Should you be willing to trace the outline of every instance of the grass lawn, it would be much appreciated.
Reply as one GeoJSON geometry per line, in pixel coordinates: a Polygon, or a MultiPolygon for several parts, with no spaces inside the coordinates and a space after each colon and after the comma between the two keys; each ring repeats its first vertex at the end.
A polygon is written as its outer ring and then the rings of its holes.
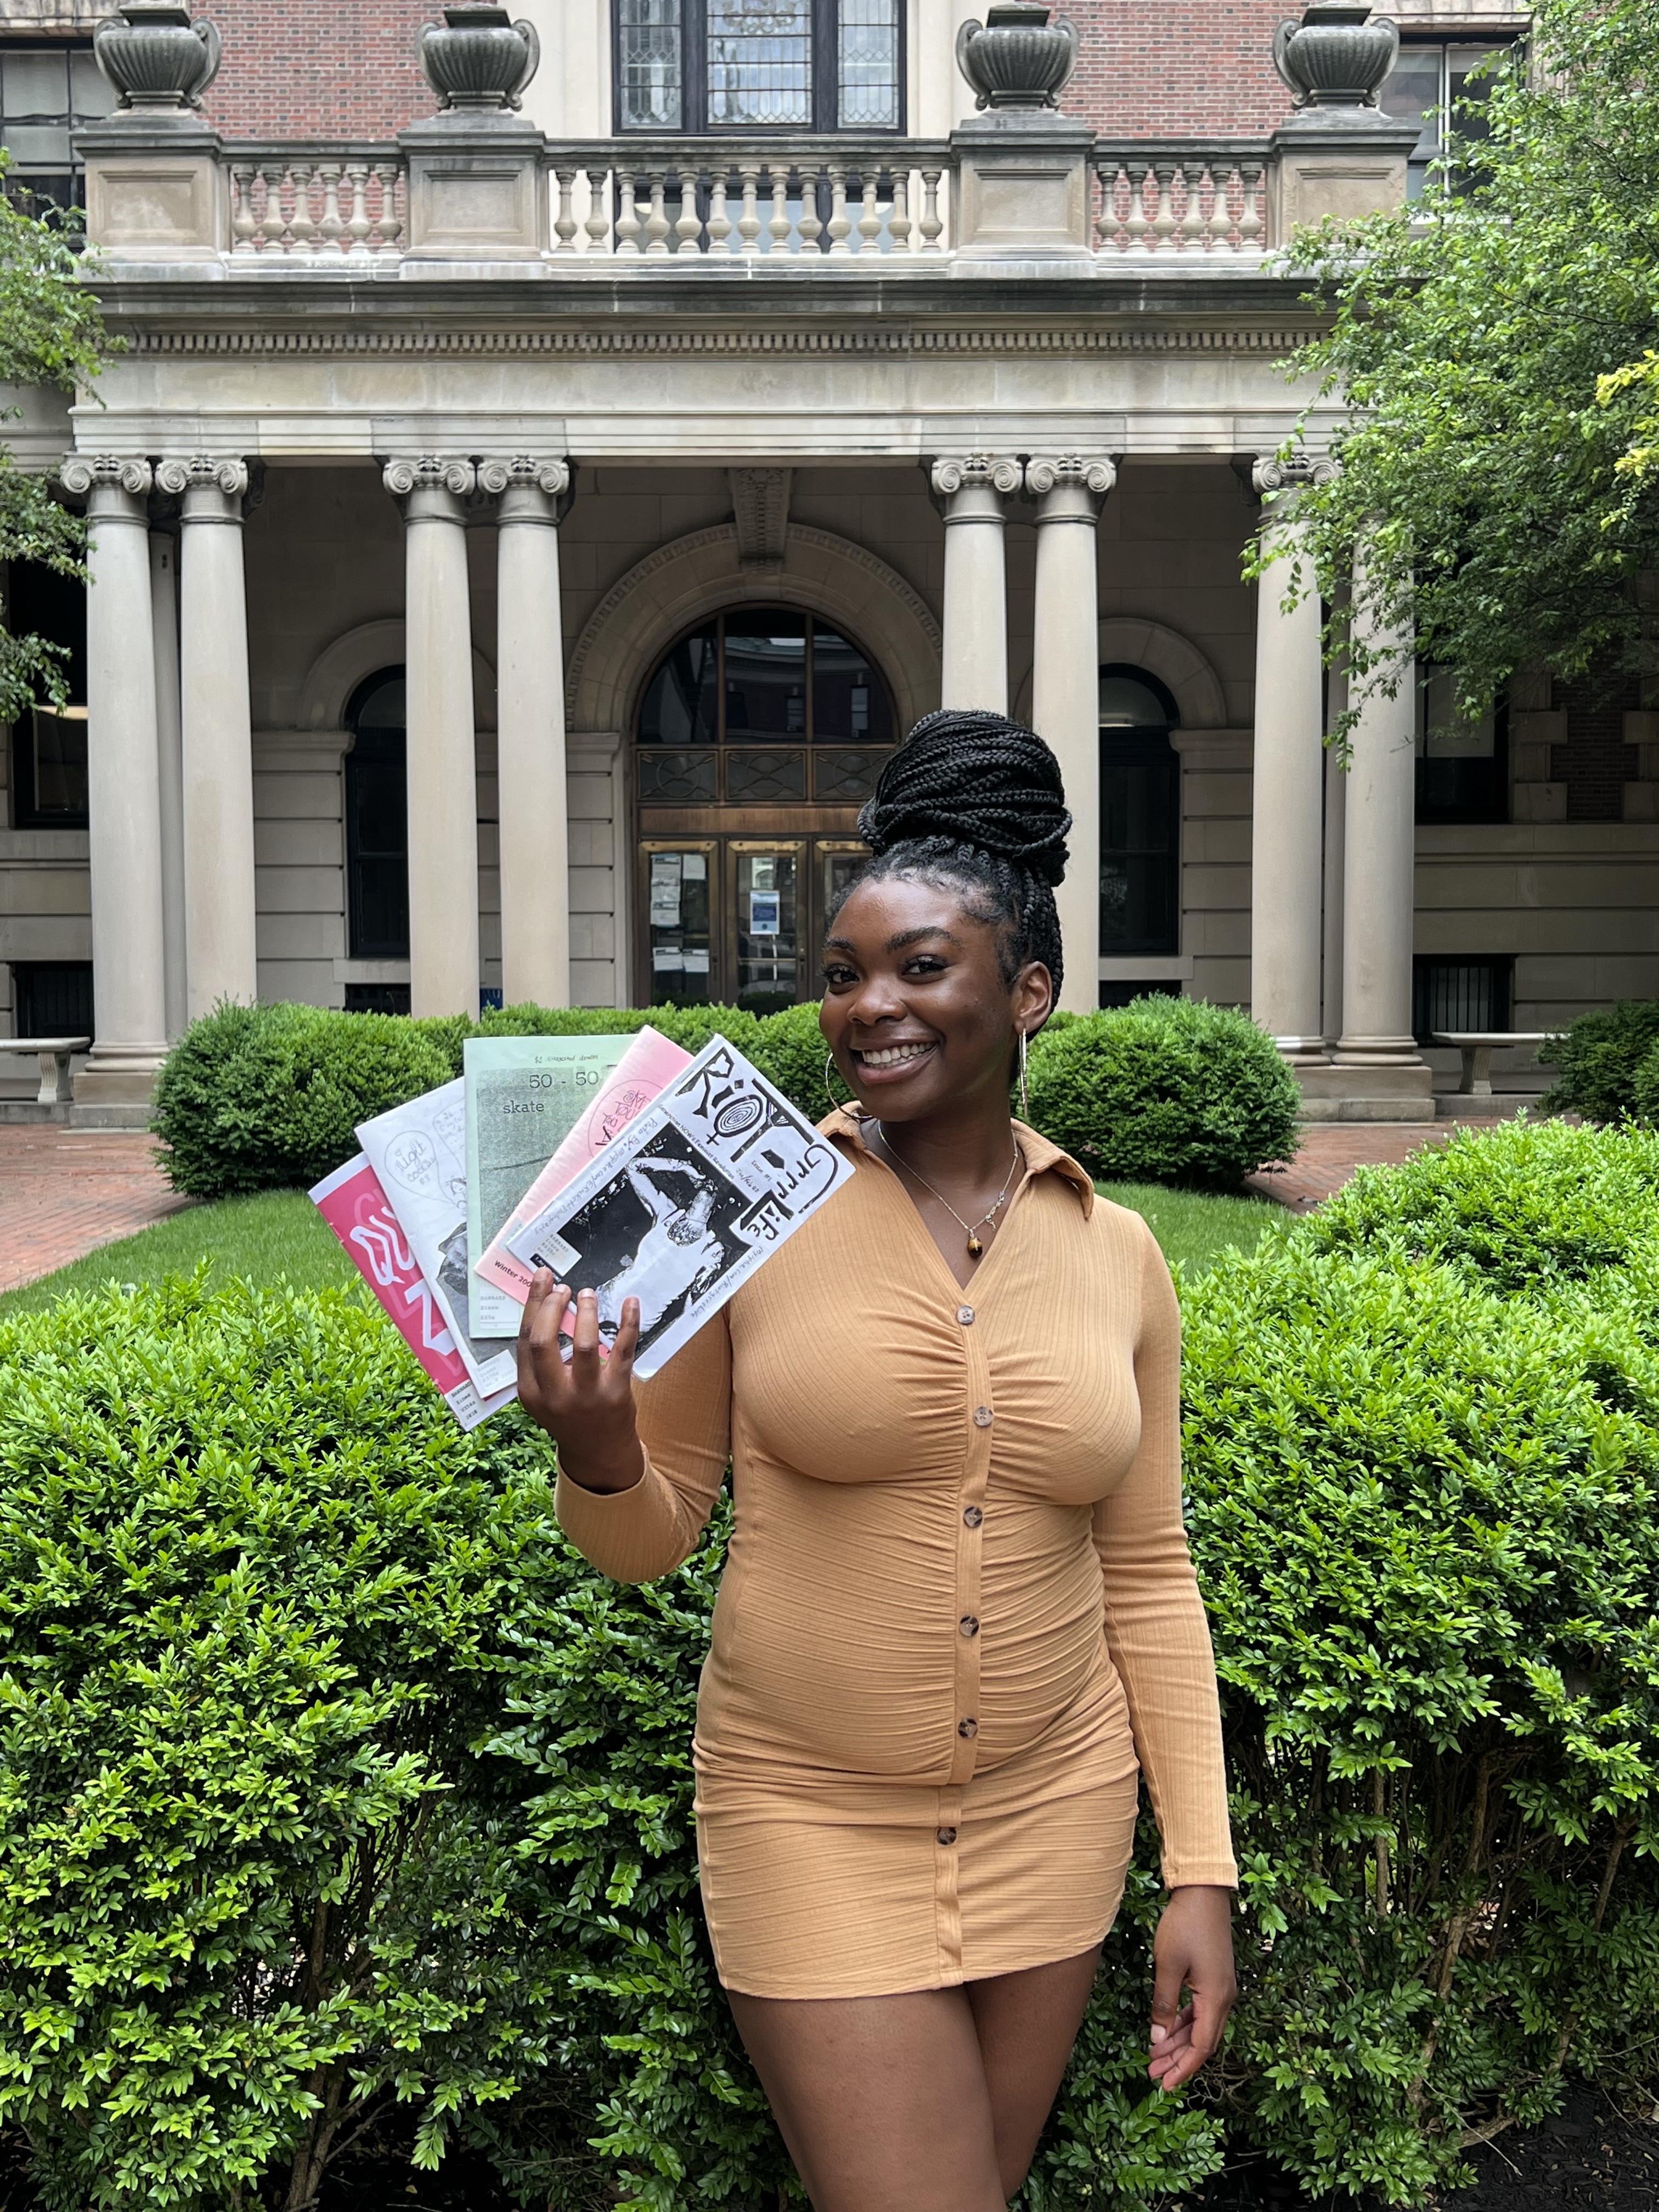
{"type": "MultiPolygon", "coordinates": [[[[197,1206],[0,1297],[0,1316],[40,1308],[64,1291],[92,1290],[112,1279],[123,1284],[152,1283],[168,1274],[188,1273],[205,1258],[218,1279],[240,1273],[268,1284],[284,1273],[295,1286],[308,1287],[357,1281],[356,1272],[302,1192],[276,1192],[197,1206]]],[[[1152,1184],[1102,1184],[1104,1194],[1146,1216],[1169,1260],[1200,1272],[1228,1245],[1251,1251],[1267,1227],[1289,1217],[1269,1200],[1208,1196],[1152,1184]]]]}

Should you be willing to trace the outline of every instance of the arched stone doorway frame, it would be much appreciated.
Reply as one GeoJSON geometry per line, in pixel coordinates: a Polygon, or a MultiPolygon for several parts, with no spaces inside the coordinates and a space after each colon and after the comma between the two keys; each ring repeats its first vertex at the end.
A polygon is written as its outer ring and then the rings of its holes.
{"type": "MultiPolygon", "coordinates": [[[[1226,728],[1229,724],[1224,690],[1214,667],[1199,647],[1172,627],[1143,617],[1109,616],[1097,622],[1097,666],[1117,664],[1138,667],[1158,678],[1176,700],[1182,732],[1226,728]]],[[[1022,718],[1029,717],[1032,685],[1031,672],[1028,669],[1018,695],[1014,712],[1022,718]]]]}
{"type": "Polygon", "coordinates": [[[623,737],[630,731],[644,686],[660,657],[681,634],[716,613],[745,605],[785,605],[842,624],[875,658],[893,691],[897,726],[902,731],[939,703],[942,639],[939,623],[923,599],[889,565],[854,542],[801,525],[789,526],[781,565],[745,565],[739,560],[737,526],[728,524],[691,533],[658,549],[621,577],[589,617],[571,653],[568,681],[568,726],[573,736],[623,737]]]}
{"type": "Polygon", "coordinates": [[[604,775],[609,783],[616,972],[620,989],[632,972],[632,804],[627,745],[643,690],[661,656],[681,635],[721,611],[747,605],[783,605],[840,624],[874,659],[891,688],[896,726],[902,732],[939,702],[942,640],[939,620],[924,599],[890,565],[855,542],[803,525],[788,526],[781,564],[745,564],[740,560],[736,525],[729,522],[689,534],[659,548],[618,579],[586,621],[570,654],[567,677],[568,740],[573,778],[604,775]]]}
{"type": "MultiPolygon", "coordinates": [[[[403,665],[406,659],[404,620],[399,616],[375,619],[353,626],[331,641],[312,661],[302,684],[295,726],[302,731],[338,732],[343,750],[351,735],[344,720],[348,704],[361,684],[386,667],[403,665]]],[[[494,667],[475,644],[472,653],[475,728],[492,732],[495,726],[495,688],[494,667]]]]}

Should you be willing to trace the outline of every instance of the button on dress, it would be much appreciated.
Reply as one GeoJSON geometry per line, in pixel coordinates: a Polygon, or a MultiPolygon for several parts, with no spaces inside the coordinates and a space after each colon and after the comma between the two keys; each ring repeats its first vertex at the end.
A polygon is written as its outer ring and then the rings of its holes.
{"type": "Polygon", "coordinates": [[[878,1995],[947,1986],[1075,1956],[1103,1938],[1122,1893],[1143,1772],[1159,1826],[1164,1882],[1234,1887],[1213,1657],[1180,1512],[1179,1316],[1167,1268],[1141,1217],[1100,1200],[1076,1162],[1016,1123],[1028,1170],[974,1279],[970,1307],[896,1176],[865,1147],[855,1118],[838,1113],[821,1126],[854,1163],[856,1175],[654,1378],[637,1385],[646,1470],[628,1492],[601,1496],[560,1477],[557,1507],[564,1530],[602,1573],[634,1582],[667,1574],[691,1553],[732,1463],[735,1524],[700,1689],[695,1750],[699,1854],[705,1911],[722,1983],[749,1995],[794,1998],[878,1995]]]}

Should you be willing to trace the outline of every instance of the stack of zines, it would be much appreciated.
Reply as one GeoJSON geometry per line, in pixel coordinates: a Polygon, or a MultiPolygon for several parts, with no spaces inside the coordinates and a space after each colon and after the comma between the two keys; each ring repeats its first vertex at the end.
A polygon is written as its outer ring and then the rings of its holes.
{"type": "Polygon", "coordinates": [[[476,1038],[465,1042],[463,1076],[356,1129],[362,1150],[309,1194],[463,1427],[472,1428],[516,1395],[515,1337],[534,1270],[544,1265],[569,1286],[597,1290],[602,1343],[613,1339],[625,1297],[641,1302],[636,1374],[653,1374],[853,1172],[848,1164],[732,1046],[717,1036],[693,1059],[649,1026],[632,1035],[476,1038]]]}

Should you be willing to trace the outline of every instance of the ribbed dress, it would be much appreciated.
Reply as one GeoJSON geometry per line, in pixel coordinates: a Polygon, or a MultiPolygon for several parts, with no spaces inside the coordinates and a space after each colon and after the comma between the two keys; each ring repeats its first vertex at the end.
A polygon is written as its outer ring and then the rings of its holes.
{"type": "Polygon", "coordinates": [[[1234,1886],[1213,1657],[1181,1518],[1178,1307],[1158,1247],[1140,1217],[1101,1200],[1075,1161],[1017,1123],[1028,1170],[969,1289],[957,1285],[901,1182],[843,1114],[821,1125],[854,1161],[856,1175],[638,1395],[647,1464],[637,1485],[605,1496],[560,1478],[557,1506],[564,1530],[599,1570],[623,1582],[665,1575],[690,1554],[732,1462],[735,1525],[700,1688],[695,1750],[698,1840],[704,1906],[721,1981],[741,1993],[787,1998],[881,1995],[956,1984],[1077,1955],[1104,1936],[1116,1909],[1131,1853],[1139,1769],[1150,1786],[1166,1883],[1234,1886]]]}

